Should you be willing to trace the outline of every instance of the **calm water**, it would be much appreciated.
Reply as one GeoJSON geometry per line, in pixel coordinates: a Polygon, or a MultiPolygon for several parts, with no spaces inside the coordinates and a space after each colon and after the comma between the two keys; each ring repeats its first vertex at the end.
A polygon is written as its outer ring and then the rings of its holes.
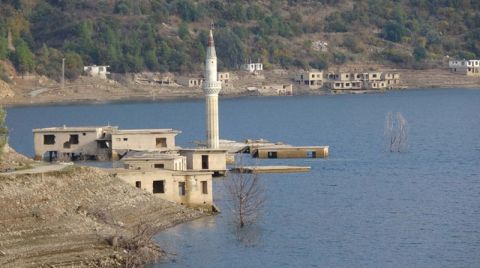
{"type": "MultiPolygon", "coordinates": [[[[426,90],[420,91],[391,92],[386,94],[277,98],[252,98],[220,100],[221,137],[229,139],[263,138],[298,145],[330,145],[329,159],[303,160],[261,160],[259,164],[277,164],[310,165],[313,169],[310,173],[266,175],[262,177],[267,190],[267,202],[263,216],[258,224],[239,235],[248,239],[239,240],[232,224],[222,180],[217,180],[215,186],[216,202],[223,210],[223,214],[178,226],[158,235],[157,239],[172,255],[173,259],[156,265],[160,267],[480,267],[480,90],[426,90]],[[385,116],[389,111],[401,112],[409,123],[409,152],[394,154],[385,152],[383,135],[385,116]]],[[[184,131],[178,138],[179,145],[189,147],[191,141],[202,139],[204,131],[204,105],[202,101],[175,102],[37,107],[8,109],[7,121],[11,131],[10,138],[11,145],[22,153],[33,155],[31,128],[59,125],[88,125],[111,124],[126,128],[175,128],[184,131]]]]}

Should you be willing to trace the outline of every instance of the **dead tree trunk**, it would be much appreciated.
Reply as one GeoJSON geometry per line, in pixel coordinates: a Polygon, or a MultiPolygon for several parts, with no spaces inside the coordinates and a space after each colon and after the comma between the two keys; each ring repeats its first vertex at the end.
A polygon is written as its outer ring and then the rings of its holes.
{"type": "Polygon", "coordinates": [[[388,112],[386,116],[385,123],[385,129],[384,133],[386,141],[386,146],[388,151],[393,152],[405,152],[408,148],[408,125],[407,121],[399,111],[395,115],[391,112],[388,112]]]}

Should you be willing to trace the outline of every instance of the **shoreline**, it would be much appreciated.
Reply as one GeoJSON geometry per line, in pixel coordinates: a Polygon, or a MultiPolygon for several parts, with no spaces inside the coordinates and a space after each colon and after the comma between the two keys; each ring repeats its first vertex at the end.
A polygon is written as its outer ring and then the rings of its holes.
{"type": "MultiPolygon", "coordinates": [[[[116,81],[83,76],[74,81],[69,82],[63,89],[57,82],[35,76],[31,78],[14,78],[7,88],[12,93],[0,99],[0,106],[7,107],[19,107],[90,104],[94,105],[116,103],[154,102],[199,100],[205,98],[201,87],[190,87],[177,85],[169,86],[136,83],[129,80],[120,82],[116,81]]],[[[396,73],[400,75],[399,89],[383,90],[347,90],[333,93],[327,88],[311,89],[306,86],[295,83],[288,77],[296,70],[269,70],[257,75],[247,74],[240,71],[232,71],[230,83],[224,86],[220,93],[220,98],[229,99],[248,97],[280,97],[275,91],[258,91],[265,85],[293,85],[293,96],[327,95],[362,94],[382,93],[390,91],[407,90],[461,89],[480,89],[480,77],[466,76],[452,73],[448,70],[440,68],[419,70],[409,69],[392,69],[384,67],[378,69],[379,71],[396,73]],[[250,92],[249,88],[258,89],[250,92]]]]}
{"type": "MultiPolygon", "coordinates": [[[[59,99],[35,102],[29,101],[8,102],[4,103],[0,102],[0,106],[7,108],[37,107],[54,106],[85,105],[98,105],[113,104],[136,103],[176,102],[187,101],[199,101],[204,99],[204,95],[188,96],[184,96],[164,95],[166,96],[157,97],[153,99],[151,97],[139,96],[117,99],[119,98],[112,98],[99,100],[87,99],[80,99],[68,101],[64,99],[59,99]]],[[[257,98],[275,98],[286,97],[309,96],[325,96],[348,95],[377,94],[382,94],[390,92],[417,90],[480,90],[480,84],[479,86],[465,87],[453,87],[449,86],[441,87],[434,86],[428,87],[412,87],[397,89],[390,89],[381,91],[373,90],[367,90],[349,91],[333,93],[323,91],[302,92],[298,94],[290,96],[266,95],[238,94],[230,94],[220,95],[219,98],[226,99],[257,98]]]]}

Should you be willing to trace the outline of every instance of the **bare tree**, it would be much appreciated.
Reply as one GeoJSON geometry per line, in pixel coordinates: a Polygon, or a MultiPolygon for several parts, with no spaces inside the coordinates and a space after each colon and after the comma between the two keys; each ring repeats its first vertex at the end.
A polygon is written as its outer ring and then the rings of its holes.
{"type": "Polygon", "coordinates": [[[388,112],[386,116],[385,123],[385,130],[384,132],[387,145],[387,149],[391,152],[405,152],[408,148],[408,125],[407,121],[399,111],[395,115],[391,112],[388,112]]]}
{"type": "Polygon", "coordinates": [[[256,221],[260,215],[263,209],[265,201],[265,190],[258,173],[253,173],[249,174],[241,171],[237,173],[230,173],[229,177],[226,182],[226,188],[230,198],[231,198],[232,209],[235,221],[240,228],[241,228],[256,221]]]}

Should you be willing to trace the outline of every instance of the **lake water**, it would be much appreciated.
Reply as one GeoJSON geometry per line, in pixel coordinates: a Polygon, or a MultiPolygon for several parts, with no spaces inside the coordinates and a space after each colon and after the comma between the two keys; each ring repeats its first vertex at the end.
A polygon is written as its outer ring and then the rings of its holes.
{"type": "MultiPolygon", "coordinates": [[[[239,234],[234,229],[222,178],[215,181],[215,201],[222,210],[222,214],[177,226],[158,235],[157,240],[172,254],[170,260],[154,265],[160,267],[480,267],[480,90],[409,90],[370,95],[307,96],[276,98],[220,99],[220,121],[221,137],[227,139],[264,138],[296,145],[330,145],[329,159],[259,160],[258,164],[310,165],[312,169],[310,173],[262,175],[262,180],[268,192],[263,217],[254,225],[239,234]],[[409,150],[404,153],[390,153],[385,150],[384,132],[385,116],[389,111],[402,113],[409,124],[409,150]]],[[[192,147],[191,141],[204,139],[204,102],[199,101],[9,108],[7,121],[10,131],[10,143],[16,150],[29,155],[33,155],[32,128],[62,125],[92,125],[111,124],[126,128],[173,128],[183,130],[177,140],[181,146],[192,147]]]]}

